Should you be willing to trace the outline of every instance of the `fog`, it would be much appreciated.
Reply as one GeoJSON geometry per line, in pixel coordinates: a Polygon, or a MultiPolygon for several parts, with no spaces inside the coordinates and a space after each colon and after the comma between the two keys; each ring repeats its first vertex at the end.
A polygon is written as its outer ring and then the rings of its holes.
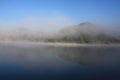
{"type": "Polygon", "coordinates": [[[51,17],[54,17],[52,18],[48,17],[48,16],[44,18],[41,17],[40,19],[36,18],[25,18],[25,19],[21,21],[11,22],[5,22],[1,21],[0,24],[0,41],[43,41],[50,38],[54,39],[59,38],[66,36],[69,37],[69,36],[75,38],[73,37],[78,37],[82,34],[87,34],[92,36],[96,36],[100,34],[104,34],[108,36],[110,36],[114,38],[120,39],[120,27],[114,26],[106,26],[100,25],[90,22],[84,22],[79,24],[75,24],[72,20],[64,16],[56,15],[51,17]]]}

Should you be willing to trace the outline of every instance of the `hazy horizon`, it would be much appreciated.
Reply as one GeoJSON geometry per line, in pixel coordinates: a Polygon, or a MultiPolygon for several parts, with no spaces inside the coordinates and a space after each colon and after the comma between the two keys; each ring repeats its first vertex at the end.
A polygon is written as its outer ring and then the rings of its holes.
{"type": "Polygon", "coordinates": [[[120,4],[120,1],[116,0],[100,0],[102,1],[96,0],[74,0],[76,1],[68,0],[22,0],[0,0],[0,12],[1,10],[0,17],[0,39],[3,40],[8,40],[10,39],[11,41],[11,38],[19,40],[24,38],[24,39],[28,38],[28,40],[40,39],[47,38],[55,36],[57,38],[61,36],[62,35],[63,36],[67,34],[67,36],[73,35],[74,36],[78,36],[79,38],[80,34],[78,33],[84,32],[88,33],[91,35],[104,33],[108,35],[117,37],[119,40],[120,34],[120,22],[119,24],[120,18],[120,11],[118,7],[120,7],[119,2],[120,4]],[[97,25],[95,26],[87,25],[82,27],[80,26],[79,29],[75,27],[82,23],[89,23],[97,25]],[[62,30],[64,30],[64,28],[66,33],[58,33],[62,30]]]}

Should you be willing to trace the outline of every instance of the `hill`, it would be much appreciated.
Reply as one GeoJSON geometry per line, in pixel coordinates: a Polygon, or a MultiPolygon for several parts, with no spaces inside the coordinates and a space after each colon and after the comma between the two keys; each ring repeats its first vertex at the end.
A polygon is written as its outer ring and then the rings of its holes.
{"type": "Polygon", "coordinates": [[[120,38],[117,37],[119,36],[115,37],[117,36],[112,36],[116,34],[111,34],[112,32],[111,33],[106,29],[105,29],[101,26],[99,26],[95,24],[88,22],[84,22],[86,23],[83,23],[76,25],[66,27],[62,29],[53,36],[55,37],[52,37],[46,40],[46,41],[53,42],[68,42],[83,43],[120,43],[120,38]]]}

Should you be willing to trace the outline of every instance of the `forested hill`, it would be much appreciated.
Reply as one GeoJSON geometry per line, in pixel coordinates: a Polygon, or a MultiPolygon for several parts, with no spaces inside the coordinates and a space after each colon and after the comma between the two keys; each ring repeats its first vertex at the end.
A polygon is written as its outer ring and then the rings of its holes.
{"type": "Polygon", "coordinates": [[[83,43],[120,43],[120,37],[118,33],[120,32],[114,32],[111,30],[105,28],[101,26],[99,26],[95,24],[88,22],[84,22],[86,23],[82,23],[80,24],[67,27],[66,27],[62,29],[58,32],[52,37],[46,40],[46,41],[51,42],[68,42],[83,43]]]}

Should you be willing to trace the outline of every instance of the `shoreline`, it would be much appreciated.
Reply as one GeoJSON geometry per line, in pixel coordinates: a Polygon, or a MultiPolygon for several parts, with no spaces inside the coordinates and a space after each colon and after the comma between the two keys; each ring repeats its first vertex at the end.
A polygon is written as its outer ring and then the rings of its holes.
{"type": "Polygon", "coordinates": [[[120,46],[120,44],[113,44],[115,43],[110,44],[106,44],[94,43],[88,43],[90,44],[84,43],[72,43],[58,42],[37,42],[23,41],[0,41],[0,44],[23,44],[27,45],[28,44],[33,45],[37,45],[50,46],[57,46],[55,47],[60,46],[64,46],[68,47],[66,46],[71,47],[75,47],[84,46],[82,47],[87,46],[92,46],[90,47],[95,46],[120,46]]]}

